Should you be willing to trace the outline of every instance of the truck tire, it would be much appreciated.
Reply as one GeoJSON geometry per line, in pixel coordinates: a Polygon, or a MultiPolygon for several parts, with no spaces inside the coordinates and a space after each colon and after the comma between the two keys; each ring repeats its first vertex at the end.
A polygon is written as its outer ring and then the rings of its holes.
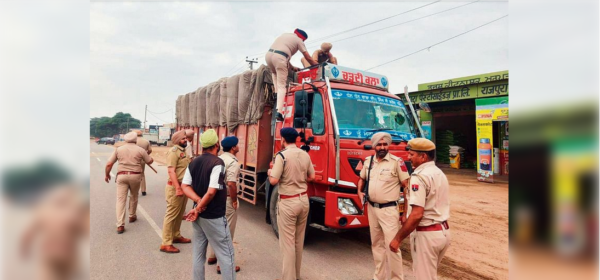
{"type": "Polygon", "coordinates": [[[270,202],[269,204],[269,208],[271,224],[273,230],[277,238],[279,238],[278,228],[277,219],[277,204],[279,195],[278,194],[278,186],[275,186],[271,194],[270,202]]]}

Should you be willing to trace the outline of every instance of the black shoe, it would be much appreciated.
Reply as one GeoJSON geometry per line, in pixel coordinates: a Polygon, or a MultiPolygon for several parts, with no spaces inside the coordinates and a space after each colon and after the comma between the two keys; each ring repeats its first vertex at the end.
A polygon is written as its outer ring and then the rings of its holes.
{"type": "Polygon", "coordinates": [[[283,121],[284,119],[282,114],[281,113],[277,113],[276,118],[277,121],[283,121]]]}
{"type": "Polygon", "coordinates": [[[146,196],[146,192],[142,192],[142,195],[145,196],[146,196]]]}

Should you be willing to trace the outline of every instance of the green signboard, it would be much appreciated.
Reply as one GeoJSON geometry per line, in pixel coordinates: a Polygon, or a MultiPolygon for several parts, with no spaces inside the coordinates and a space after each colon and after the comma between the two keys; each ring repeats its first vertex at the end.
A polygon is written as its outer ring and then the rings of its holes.
{"type": "Polygon", "coordinates": [[[419,84],[418,89],[419,91],[440,89],[465,86],[483,83],[493,82],[505,80],[508,81],[508,70],[502,71],[483,74],[446,80],[423,84],[419,84]]]}
{"type": "MultiPolygon", "coordinates": [[[[436,90],[431,90],[421,91],[409,94],[411,101],[415,103],[424,102],[429,103],[469,99],[504,96],[508,95],[508,80],[498,82],[457,87],[449,88],[444,88],[436,90]]],[[[399,96],[404,100],[403,95],[399,96]]]]}

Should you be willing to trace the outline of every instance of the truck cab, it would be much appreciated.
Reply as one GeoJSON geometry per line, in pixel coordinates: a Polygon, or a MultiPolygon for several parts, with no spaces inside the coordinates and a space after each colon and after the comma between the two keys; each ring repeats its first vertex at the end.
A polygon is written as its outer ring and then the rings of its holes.
{"type": "MultiPolygon", "coordinates": [[[[402,158],[411,172],[411,168],[406,149],[407,142],[417,136],[403,102],[396,96],[388,92],[389,83],[386,76],[332,64],[323,64],[298,72],[296,83],[290,84],[286,97],[283,122],[272,122],[274,138],[273,155],[281,150],[281,137],[279,132],[282,127],[294,127],[301,133],[296,144],[306,150],[310,156],[316,173],[316,180],[308,184],[308,194],[310,201],[309,224],[326,229],[336,230],[368,227],[367,213],[358,197],[357,188],[359,177],[365,158],[376,153],[370,139],[373,134],[381,131],[389,133],[392,137],[392,143],[389,147],[389,153],[402,158]]],[[[276,234],[278,233],[275,208],[278,195],[277,186],[270,186],[267,179],[266,194],[267,222],[272,224],[276,234]]],[[[403,211],[402,203],[399,210],[403,211]]]]}

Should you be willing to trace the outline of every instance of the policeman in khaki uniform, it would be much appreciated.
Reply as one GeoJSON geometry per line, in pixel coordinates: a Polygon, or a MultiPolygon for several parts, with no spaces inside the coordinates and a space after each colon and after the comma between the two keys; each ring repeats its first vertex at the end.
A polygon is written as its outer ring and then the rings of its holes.
{"type": "Polygon", "coordinates": [[[193,141],[195,133],[195,131],[191,129],[186,129],[185,131],[187,143],[185,150],[186,154],[190,160],[191,162],[195,156],[194,152],[195,150],[193,145],[193,141]]]}
{"type": "Polygon", "coordinates": [[[180,228],[184,214],[188,198],[184,194],[181,185],[186,170],[190,162],[189,158],[184,151],[187,144],[186,136],[184,129],[173,134],[172,140],[175,145],[167,152],[167,162],[169,179],[165,188],[165,192],[167,207],[163,225],[162,243],[160,247],[160,251],[168,253],[177,253],[181,252],[171,244],[175,243],[191,243],[190,239],[182,237],[180,233],[180,228]]]}
{"type": "MultiPolygon", "coordinates": [[[[234,136],[228,136],[221,141],[221,145],[223,148],[223,153],[219,156],[223,161],[225,165],[225,180],[228,190],[227,194],[226,209],[225,215],[228,223],[232,240],[233,240],[237,222],[238,194],[238,186],[237,186],[240,170],[240,165],[236,156],[239,151],[238,142],[238,138],[234,136]]],[[[207,256],[208,256],[207,263],[210,265],[217,263],[215,252],[209,244],[207,256]]],[[[221,274],[220,266],[217,266],[217,273],[221,274]]],[[[236,266],[234,271],[239,272],[240,271],[240,267],[236,266]]]]}
{"type": "Polygon", "coordinates": [[[278,112],[276,120],[283,121],[283,106],[286,93],[286,84],[288,76],[288,70],[298,71],[300,69],[290,64],[290,59],[299,50],[310,65],[318,64],[309,54],[304,43],[308,36],[302,29],[297,29],[292,33],[285,33],[279,36],[273,43],[265,56],[265,60],[272,75],[273,82],[275,86],[277,94],[277,100],[276,108],[278,112]]]}
{"type": "Polygon", "coordinates": [[[389,271],[391,270],[391,280],[403,279],[403,272],[402,257],[400,253],[392,253],[387,250],[387,246],[400,228],[400,218],[398,204],[402,185],[407,186],[409,175],[402,159],[389,153],[389,149],[392,139],[390,133],[380,132],[373,135],[371,139],[372,143],[375,147],[376,155],[367,157],[361,171],[358,187],[359,200],[364,201],[364,190],[365,182],[369,179],[368,192],[368,216],[375,268],[373,279],[378,280],[387,280],[389,271]],[[370,174],[368,169],[373,159],[370,174]]]}
{"type": "Polygon", "coordinates": [[[410,234],[411,248],[411,253],[413,261],[413,270],[417,280],[437,279],[437,269],[451,241],[448,220],[450,215],[449,204],[449,184],[445,175],[435,164],[435,144],[426,138],[416,138],[408,142],[409,157],[415,169],[410,179],[409,189],[410,193],[409,203],[411,207],[406,221],[389,246],[391,251],[398,252],[401,241],[410,234]]]}
{"type": "MultiPolygon", "coordinates": [[[[141,130],[136,130],[137,136],[136,142],[137,146],[138,146],[146,150],[149,155],[152,153],[152,150],[150,142],[142,137],[143,134],[141,130]]],[[[140,188],[143,196],[146,196],[146,190],[145,169],[145,164],[142,160],[141,167],[142,165],[142,181],[140,185],[140,188]]]]}
{"type": "Polygon", "coordinates": [[[307,182],[312,182],[315,178],[315,172],[308,153],[298,148],[295,143],[299,133],[293,128],[287,127],[280,130],[282,141],[283,150],[276,154],[273,169],[269,170],[269,181],[272,186],[279,184],[278,189],[279,194],[277,220],[279,235],[279,244],[283,259],[282,274],[282,280],[288,280],[300,279],[300,273],[305,232],[309,209],[309,202],[307,194],[307,182]]]}
{"type": "MultiPolygon", "coordinates": [[[[337,58],[333,56],[334,55],[330,52],[332,48],[332,44],[327,42],[325,42],[321,44],[321,48],[313,52],[312,58],[320,64],[321,63],[328,61],[328,63],[337,65],[338,63],[337,58]]],[[[304,58],[302,58],[301,61],[304,67],[309,67],[311,66],[309,62],[304,58]]]]}
{"type": "Polygon", "coordinates": [[[136,138],[137,134],[133,131],[125,135],[125,145],[118,147],[108,160],[105,169],[105,180],[108,184],[111,178],[110,172],[115,162],[119,162],[117,174],[115,179],[117,186],[117,201],[116,205],[117,227],[117,233],[121,234],[125,231],[124,227],[125,223],[125,206],[128,192],[130,193],[129,208],[129,222],[132,223],[138,220],[136,214],[139,190],[140,184],[142,180],[142,161],[150,164],[154,161],[145,150],[136,145],[136,138]]]}

